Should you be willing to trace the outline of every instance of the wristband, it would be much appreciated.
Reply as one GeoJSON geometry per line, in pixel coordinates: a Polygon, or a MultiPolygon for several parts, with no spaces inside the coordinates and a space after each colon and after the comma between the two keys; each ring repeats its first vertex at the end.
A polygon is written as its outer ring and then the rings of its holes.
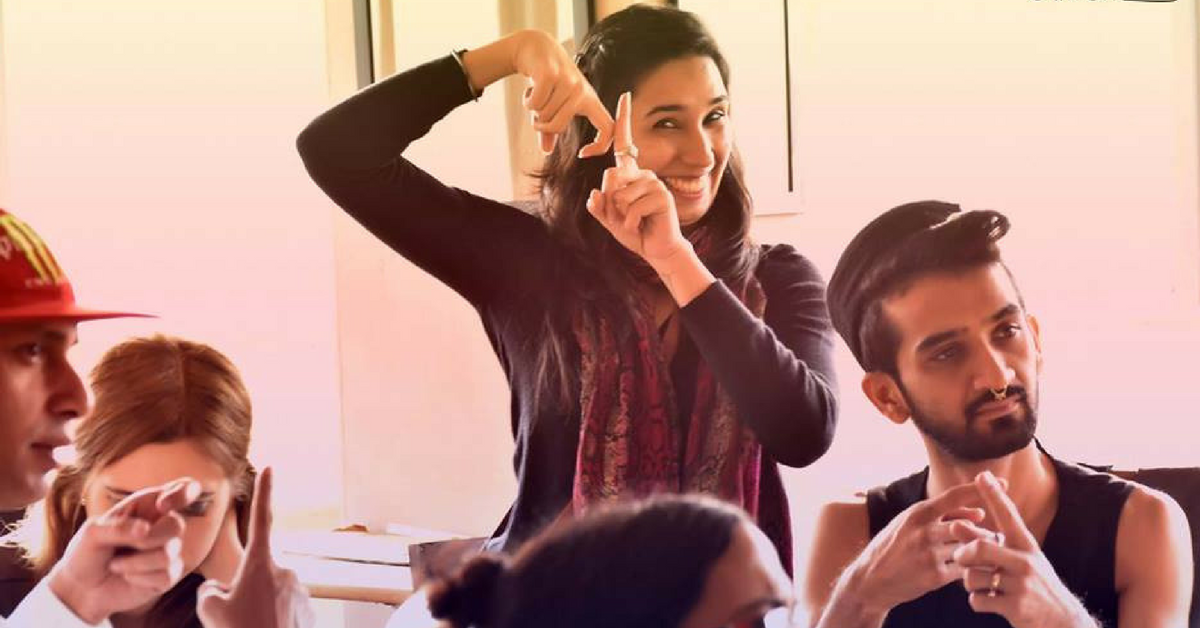
{"type": "Polygon", "coordinates": [[[459,49],[451,52],[451,55],[458,64],[463,75],[468,91],[471,95],[472,99],[477,102],[482,94],[482,90],[476,91],[471,82],[462,59],[462,55],[467,52],[467,49],[459,49]]]}

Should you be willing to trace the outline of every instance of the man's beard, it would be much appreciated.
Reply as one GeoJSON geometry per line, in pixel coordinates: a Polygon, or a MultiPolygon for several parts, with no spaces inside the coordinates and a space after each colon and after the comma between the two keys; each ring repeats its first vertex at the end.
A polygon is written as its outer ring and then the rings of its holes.
{"type": "Polygon", "coordinates": [[[992,419],[986,432],[977,429],[979,408],[996,399],[991,393],[986,391],[964,409],[963,419],[957,421],[937,420],[921,408],[901,384],[900,389],[912,413],[912,419],[918,430],[937,444],[939,448],[952,457],[962,462],[977,462],[999,458],[1023,449],[1032,441],[1036,430],[1037,419],[1035,407],[1036,399],[1031,403],[1025,388],[1020,386],[1008,386],[1007,397],[1017,397],[1020,410],[1016,413],[992,419]]]}

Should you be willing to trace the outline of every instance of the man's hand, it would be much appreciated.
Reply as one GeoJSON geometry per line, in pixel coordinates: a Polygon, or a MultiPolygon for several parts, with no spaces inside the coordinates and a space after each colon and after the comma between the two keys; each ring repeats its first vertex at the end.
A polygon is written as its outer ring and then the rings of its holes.
{"type": "Polygon", "coordinates": [[[1016,507],[990,472],[985,472],[978,475],[974,483],[1003,536],[1000,543],[991,538],[982,538],[963,546],[954,552],[953,560],[965,570],[962,577],[965,586],[970,593],[969,604],[974,611],[1000,614],[1016,628],[1095,628],[1096,624],[1082,604],[1061,581],[1042,552],[1034,536],[1025,525],[1016,507]]]}
{"type": "Polygon", "coordinates": [[[133,609],[155,599],[171,588],[182,577],[181,536],[185,527],[183,518],[176,511],[198,498],[201,488],[197,482],[184,478],[158,487],[148,488],[128,496],[100,517],[87,521],[72,539],[62,558],[47,575],[49,589],[78,617],[88,623],[98,623],[112,614],[133,609]]]}
{"type": "Polygon", "coordinates": [[[994,534],[978,525],[984,517],[981,498],[975,484],[964,484],[953,488],[938,496],[913,505],[896,517],[868,543],[866,547],[843,572],[820,616],[820,626],[880,626],[888,612],[895,606],[937,589],[961,577],[963,569],[951,560],[955,550],[964,544],[994,534]]]}
{"type": "Polygon", "coordinates": [[[272,481],[271,468],[265,468],[258,474],[253,498],[248,540],[242,560],[231,583],[226,584],[212,580],[206,581],[199,590],[197,604],[199,618],[206,628],[289,628],[312,625],[313,619],[306,603],[296,606],[296,598],[306,599],[306,595],[292,571],[280,568],[273,562],[270,547],[271,513],[270,504],[272,481]]]}

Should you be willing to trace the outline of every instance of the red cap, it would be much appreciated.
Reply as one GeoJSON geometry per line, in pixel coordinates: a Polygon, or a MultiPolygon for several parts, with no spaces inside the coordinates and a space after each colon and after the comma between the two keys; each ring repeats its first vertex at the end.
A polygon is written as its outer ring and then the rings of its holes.
{"type": "Polygon", "coordinates": [[[72,287],[49,249],[32,228],[12,214],[0,208],[0,322],[16,322],[46,320],[72,320],[76,321],[123,317],[147,317],[143,314],[85,309],[76,305],[72,287]]]}

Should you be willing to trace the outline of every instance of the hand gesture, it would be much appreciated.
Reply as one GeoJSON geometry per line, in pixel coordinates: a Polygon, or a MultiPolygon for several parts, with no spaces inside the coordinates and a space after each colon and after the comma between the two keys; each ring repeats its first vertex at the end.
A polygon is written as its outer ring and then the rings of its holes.
{"type": "Polygon", "coordinates": [[[197,608],[200,620],[206,628],[293,628],[297,626],[311,626],[314,620],[306,603],[296,605],[296,598],[305,599],[306,595],[292,571],[280,568],[274,562],[270,549],[272,472],[268,467],[258,473],[251,509],[248,537],[243,557],[230,584],[209,580],[198,589],[197,608]]]}
{"type": "Polygon", "coordinates": [[[851,567],[857,570],[863,584],[859,594],[865,605],[882,612],[935,590],[962,577],[963,568],[953,560],[956,551],[965,544],[994,536],[992,532],[980,527],[985,515],[980,507],[981,499],[976,485],[970,483],[957,486],[934,498],[914,504],[892,520],[882,531],[873,538],[851,567]]]}
{"type": "Polygon", "coordinates": [[[176,511],[188,505],[200,495],[201,487],[197,482],[185,478],[157,487],[144,489],[126,497],[101,516],[87,521],[73,537],[62,558],[47,575],[50,590],[83,621],[95,624],[112,614],[137,608],[155,599],[171,588],[182,576],[181,539],[185,526],[184,520],[176,511]]]}
{"type": "Polygon", "coordinates": [[[547,154],[553,149],[558,137],[576,115],[586,116],[598,132],[593,142],[583,147],[578,154],[580,158],[596,156],[606,152],[612,136],[613,119],[596,94],[592,87],[563,48],[546,33],[539,31],[528,31],[517,46],[512,65],[518,73],[527,77],[530,83],[524,93],[523,104],[531,112],[533,127],[538,134],[540,149],[547,154]]]}
{"type": "Polygon", "coordinates": [[[613,148],[616,166],[604,170],[601,190],[592,190],[587,201],[587,209],[610,233],[618,242],[641,257],[654,267],[691,245],[682,234],[673,195],[653,171],[639,169],[631,129],[631,93],[625,92],[618,101],[613,148]]]}
{"type": "Polygon", "coordinates": [[[974,611],[1000,614],[1016,628],[1096,627],[1083,606],[1059,579],[1017,510],[995,477],[989,471],[978,475],[974,483],[1003,537],[998,539],[981,538],[959,548],[954,552],[954,561],[964,569],[962,579],[969,593],[969,604],[974,611]]]}

